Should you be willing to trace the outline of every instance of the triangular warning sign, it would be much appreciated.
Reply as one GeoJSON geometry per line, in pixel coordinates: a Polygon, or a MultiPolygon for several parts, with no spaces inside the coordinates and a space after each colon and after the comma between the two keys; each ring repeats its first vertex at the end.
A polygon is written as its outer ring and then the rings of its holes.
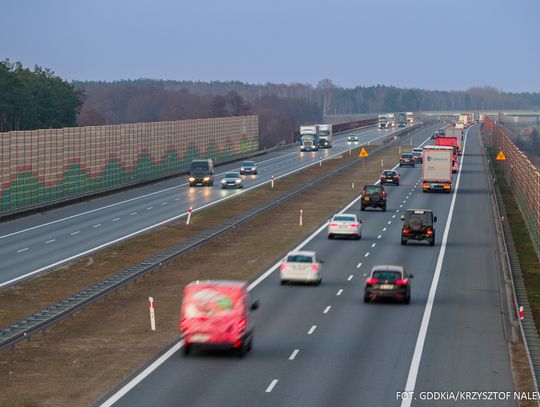
{"type": "Polygon", "coordinates": [[[363,146],[359,154],[359,157],[368,157],[368,153],[364,147],[363,146]]]}
{"type": "Polygon", "coordinates": [[[506,156],[504,154],[502,150],[500,150],[496,158],[496,160],[500,161],[504,161],[506,160],[506,156]]]}

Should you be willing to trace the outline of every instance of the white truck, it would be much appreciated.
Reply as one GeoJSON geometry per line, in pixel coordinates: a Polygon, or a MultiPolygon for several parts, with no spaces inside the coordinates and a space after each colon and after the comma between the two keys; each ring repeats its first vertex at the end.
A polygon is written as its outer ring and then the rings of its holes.
{"type": "Polygon", "coordinates": [[[378,128],[381,129],[388,129],[389,127],[389,121],[387,115],[383,114],[382,114],[378,116],[378,128]]]}
{"type": "Polygon", "coordinates": [[[451,192],[452,186],[453,152],[453,148],[445,146],[425,146],[423,150],[422,177],[422,188],[423,192],[434,191],[438,191],[451,192]]]}
{"type": "Polygon", "coordinates": [[[395,127],[396,123],[395,118],[395,114],[393,113],[388,113],[387,115],[389,123],[389,127],[395,127]]]}
{"type": "Polygon", "coordinates": [[[318,143],[318,125],[311,125],[309,126],[300,126],[300,134],[301,140],[300,151],[318,151],[319,148],[318,143]]]}
{"type": "Polygon", "coordinates": [[[413,123],[414,125],[414,117],[412,112],[406,112],[407,122],[407,123],[412,125],[413,123]]]}
{"type": "Polygon", "coordinates": [[[332,124],[319,124],[318,127],[318,142],[319,148],[331,148],[333,143],[333,141],[332,124]]]}

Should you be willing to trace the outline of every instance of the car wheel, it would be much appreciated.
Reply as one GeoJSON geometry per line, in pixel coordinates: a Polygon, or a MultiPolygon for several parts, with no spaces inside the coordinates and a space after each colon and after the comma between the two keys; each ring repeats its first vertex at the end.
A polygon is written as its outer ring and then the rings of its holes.
{"type": "Polygon", "coordinates": [[[190,354],[191,350],[192,350],[191,345],[184,345],[183,348],[183,354],[184,356],[188,356],[190,354]]]}
{"type": "Polygon", "coordinates": [[[429,246],[434,246],[435,242],[435,240],[433,237],[429,242],[429,246]]]}
{"type": "Polygon", "coordinates": [[[257,171],[256,172],[255,170],[254,175],[257,175],[257,171]]]}
{"type": "Polygon", "coordinates": [[[401,241],[401,245],[406,245],[407,242],[408,241],[402,238],[401,241]]]}
{"type": "Polygon", "coordinates": [[[365,211],[365,207],[363,206],[361,206],[361,211],[365,211]]]}
{"type": "Polygon", "coordinates": [[[286,280],[280,280],[280,285],[285,285],[286,284],[286,280]]]}
{"type": "Polygon", "coordinates": [[[387,209],[385,204],[383,207],[382,205],[382,211],[386,212],[387,209]]]}
{"type": "Polygon", "coordinates": [[[358,235],[355,235],[355,240],[357,240],[361,239],[361,235],[360,234],[356,234],[358,235]]]}
{"type": "Polygon", "coordinates": [[[328,234],[328,239],[333,239],[334,236],[332,234],[328,234]]]}
{"type": "Polygon", "coordinates": [[[399,167],[402,167],[402,164],[399,164],[399,167]]]}
{"type": "Polygon", "coordinates": [[[364,295],[363,302],[365,303],[369,303],[370,299],[368,294],[366,293],[364,293],[364,295]]]}
{"type": "Polygon", "coordinates": [[[320,278],[315,284],[316,286],[320,286],[322,281],[322,278],[320,278]]]}
{"type": "Polygon", "coordinates": [[[398,182],[397,181],[396,186],[399,186],[401,184],[398,182]]]}
{"type": "Polygon", "coordinates": [[[244,342],[237,350],[237,354],[239,358],[241,358],[245,357],[248,351],[246,342],[244,342]]]}
{"type": "Polygon", "coordinates": [[[410,293],[407,293],[405,297],[403,302],[406,304],[410,304],[410,293]]]}

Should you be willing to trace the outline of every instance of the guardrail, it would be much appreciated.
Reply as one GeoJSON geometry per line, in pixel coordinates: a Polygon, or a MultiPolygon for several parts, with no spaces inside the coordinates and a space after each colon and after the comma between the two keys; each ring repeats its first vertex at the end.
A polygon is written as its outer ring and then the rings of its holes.
{"type": "MultiPolygon", "coordinates": [[[[540,339],[529,302],[517,251],[508,220],[501,192],[497,184],[492,184],[491,188],[493,193],[498,220],[498,225],[502,230],[502,245],[503,251],[502,255],[506,261],[503,266],[510,271],[513,300],[513,305],[514,319],[518,321],[520,331],[526,350],[536,393],[539,391],[538,382],[540,375],[540,339]],[[519,306],[523,306],[524,316],[523,320],[519,318],[519,306]]],[[[490,157],[488,147],[491,135],[487,136],[483,134],[483,143],[487,157],[490,157]]],[[[491,160],[488,160],[488,166],[492,179],[496,181],[496,174],[491,160]]]]}
{"type": "MultiPolygon", "coordinates": [[[[30,340],[32,335],[39,332],[44,332],[47,328],[102,298],[133,282],[147,274],[153,272],[172,260],[189,252],[256,216],[290,199],[304,191],[358,163],[358,161],[351,160],[338,168],[315,178],[288,191],[221,224],[209,229],[141,262],[131,266],[81,291],[76,294],[12,324],[6,328],[0,330],[0,351],[10,346],[14,347],[17,342],[26,339],[30,340]]],[[[395,142],[404,135],[420,129],[425,125],[420,123],[398,131],[388,136],[395,142]]],[[[373,149],[371,155],[387,147],[387,145],[382,145],[373,149]]]]}

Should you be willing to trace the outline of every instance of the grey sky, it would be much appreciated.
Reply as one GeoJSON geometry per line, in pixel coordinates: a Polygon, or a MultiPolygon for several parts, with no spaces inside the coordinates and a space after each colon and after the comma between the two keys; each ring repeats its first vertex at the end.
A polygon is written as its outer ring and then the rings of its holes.
{"type": "Polygon", "coordinates": [[[157,0],[153,1],[121,0],[2,0],[0,19],[3,34],[0,43],[0,59],[21,60],[25,66],[39,65],[50,68],[65,79],[108,80],[145,78],[187,80],[239,80],[254,83],[277,82],[299,82],[316,84],[319,79],[329,78],[339,85],[348,87],[380,84],[429,89],[455,90],[487,85],[508,91],[540,91],[540,0],[331,0],[157,0]]]}

